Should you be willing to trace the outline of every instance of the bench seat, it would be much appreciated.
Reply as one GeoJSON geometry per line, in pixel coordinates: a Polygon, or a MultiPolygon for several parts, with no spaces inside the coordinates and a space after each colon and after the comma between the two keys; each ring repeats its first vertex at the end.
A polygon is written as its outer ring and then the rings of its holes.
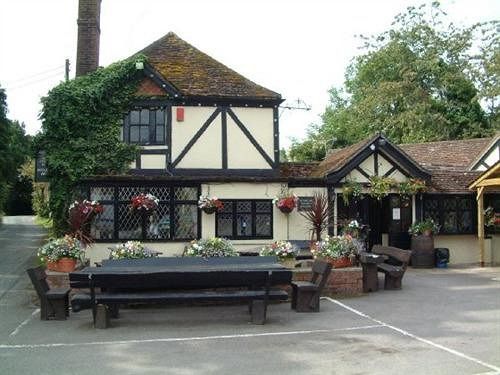
{"type": "MultiPolygon", "coordinates": [[[[113,293],[96,293],[95,298],[96,303],[107,305],[111,304],[146,303],[161,303],[184,302],[188,303],[197,301],[214,302],[226,301],[231,302],[242,302],[252,300],[263,300],[266,296],[266,290],[208,291],[197,291],[164,291],[113,293]]],[[[73,311],[79,311],[85,308],[92,308],[90,294],[78,294],[73,296],[71,302],[73,311]]],[[[286,291],[278,289],[270,289],[267,299],[277,301],[285,301],[289,298],[286,291]]]]}
{"type": "Polygon", "coordinates": [[[384,285],[384,289],[393,290],[401,289],[402,279],[408,265],[412,251],[410,251],[388,246],[374,245],[372,249],[373,253],[389,257],[382,263],[377,264],[378,271],[385,274],[384,285]]]}

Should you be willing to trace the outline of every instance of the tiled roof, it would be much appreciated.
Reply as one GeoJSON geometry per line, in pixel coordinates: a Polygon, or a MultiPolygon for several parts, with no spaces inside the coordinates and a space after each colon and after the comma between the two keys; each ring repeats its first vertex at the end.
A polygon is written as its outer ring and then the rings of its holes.
{"type": "Polygon", "coordinates": [[[481,153],[491,142],[493,138],[479,138],[475,139],[446,141],[410,144],[402,144],[398,146],[424,168],[431,171],[438,170],[445,170],[466,171],[470,165],[474,162],[481,153]]]}
{"type": "Polygon", "coordinates": [[[310,177],[313,170],[317,167],[319,163],[315,162],[305,163],[283,162],[285,163],[280,163],[280,176],[287,178],[295,178],[310,177]]]}
{"type": "Polygon", "coordinates": [[[432,193],[446,192],[447,193],[472,193],[467,187],[482,173],[480,172],[454,171],[433,171],[432,173],[431,182],[428,188],[427,192],[432,193]]]}
{"type": "Polygon", "coordinates": [[[312,177],[324,177],[327,173],[335,171],[339,169],[343,166],[352,158],[362,149],[379,135],[363,140],[359,142],[339,150],[335,150],[322,161],[318,166],[311,174],[312,177]]]}
{"type": "Polygon", "coordinates": [[[281,100],[281,95],[251,81],[202,52],[177,36],[174,32],[170,32],[139,52],[148,58],[148,62],[163,78],[171,83],[185,96],[201,96],[267,100],[281,100]]]}

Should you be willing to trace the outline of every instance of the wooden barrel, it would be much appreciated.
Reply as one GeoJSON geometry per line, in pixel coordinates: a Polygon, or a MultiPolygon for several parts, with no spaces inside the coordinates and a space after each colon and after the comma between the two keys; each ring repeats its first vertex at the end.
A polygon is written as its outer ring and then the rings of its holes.
{"type": "Polygon", "coordinates": [[[420,236],[412,236],[411,241],[411,251],[412,249],[411,263],[412,267],[419,268],[430,268],[434,267],[434,240],[432,236],[418,235],[420,236]]]}
{"type": "Polygon", "coordinates": [[[411,250],[417,253],[433,253],[434,251],[434,238],[431,236],[418,235],[420,236],[412,236],[411,241],[411,250]]]}

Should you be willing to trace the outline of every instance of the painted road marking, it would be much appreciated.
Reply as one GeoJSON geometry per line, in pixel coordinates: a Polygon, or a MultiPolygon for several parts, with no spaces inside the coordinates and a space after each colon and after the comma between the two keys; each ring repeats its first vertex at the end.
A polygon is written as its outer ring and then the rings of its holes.
{"type": "Polygon", "coordinates": [[[107,341],[97,342],[69,343],[56,343],[34,344],[20,344],[16,345],[0,344],[0,349],[22,349],[45,348],[85,346],[108,345],[134,344],[166,342],[183,342],[208,340],[231,339],[245,338],[277,336],[297,335],[338,332],[364,330],[383,327],[383,325],[377,324],[375,325],[368,325],[355,327],[335,329],[313,330],[289,331],[261,333],[240,334],[230,335],[210,336],[175,338],[140,339],[132,340],[107,341]]]}
{"type": "Polygon", "coordinates": [[[415,335],[409,332],[381,321],[370,316],[343,303],[339,301],[329,297],[322,297],[322,298],[338,305],[358,315],[366,318],[385,327],[389,328],[403,335],[437,348],[459,357],[471,361],[488,368],[494,371],[494,373],[500,373],[500,367],[490,364],[476,358],[470,356],[458,351],[433,342],[415,335]]]}
{"type": "Polygon", "coordinates": [[[13,332],[11,332],[9,336],[12,337],[18,334],[20,330],[20,329],[31,321],[36,314],[40,312],[40,311],[39,307],[38,309],[34,310],[30,317],[28,318],[20,324],[18,326],[13,332]]]}

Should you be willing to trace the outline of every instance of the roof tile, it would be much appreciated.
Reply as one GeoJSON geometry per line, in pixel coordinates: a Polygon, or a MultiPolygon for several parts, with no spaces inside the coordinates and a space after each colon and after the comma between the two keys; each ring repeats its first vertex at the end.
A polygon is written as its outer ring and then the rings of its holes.
{"type": "Polygon", "coordinates": [[[277,93],[272,91],[249,80],[191,45],[180,38],[174,32],[170,32],[139,52],[148,58],[148,63],[168,81],[172,83],[184,96],[201,96],[271,100],[280,100],[281,96],[277,93]]]}

